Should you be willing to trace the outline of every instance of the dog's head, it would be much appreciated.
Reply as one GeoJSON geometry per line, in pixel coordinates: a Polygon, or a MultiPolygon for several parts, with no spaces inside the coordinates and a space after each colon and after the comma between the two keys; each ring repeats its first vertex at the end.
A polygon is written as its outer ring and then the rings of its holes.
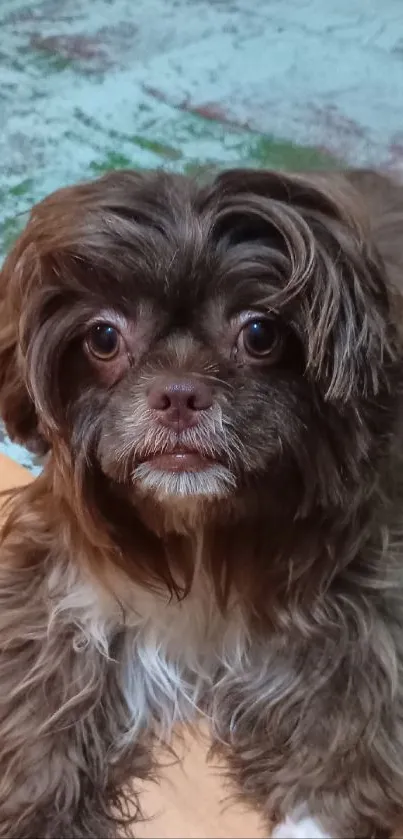
{"type": "Polygon", "coordinates": [[[6,262],[1,277],[0,348],[0,407],[11,437],[33,448],[53,451],[54,464],[63,461],[63,475],[76,487],[102,488],[106,517],[147,498],[167,507],[184,497],[203,507],[230,499],[243,503],[252,497],[268,511],[287,509],[287,516],[302,517],[314,509],[347,505],[373,472],[391,428],[398,355],[383,267],[371,243],[358,198],[341,178],[322,179],[249,171],[231,171],[202,188],[185,178],[161,174],[112,173],[95,182],[58,191],[33,209],[29,223],[6,262]]]}

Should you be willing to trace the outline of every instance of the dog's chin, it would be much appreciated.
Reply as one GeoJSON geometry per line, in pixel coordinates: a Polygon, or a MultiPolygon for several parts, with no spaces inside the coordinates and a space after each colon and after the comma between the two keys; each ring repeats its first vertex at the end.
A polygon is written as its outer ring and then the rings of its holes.
{"type": "Polygon", "coordinates": [[[165,469],[151,461],[147,461],[137,465],[132,475],[132,479],[137,492],[143,495],[151,495],[159,502],[165,504],[179,499],[206,500],[217,500],[228,497],[234,490],[236,486],[236,481],[234,476],[228,468],[222,464],[214,462],[208,463],[202,468],[165,469]]]}

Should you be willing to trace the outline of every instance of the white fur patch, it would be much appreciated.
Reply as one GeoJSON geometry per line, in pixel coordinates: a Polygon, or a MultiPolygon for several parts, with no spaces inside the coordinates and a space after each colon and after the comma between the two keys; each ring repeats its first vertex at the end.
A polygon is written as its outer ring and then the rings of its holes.
{"type": "Polygon", "coordinates": [[[232,669],[239,665],[247,647],[247,632],[240,609],[233,605],[230,618],[224,617],[218,609],[210,581],[203,570],[203,535],[201,531],[195,545],[195,572],[191,591],[185,599],[179,602],[164,591],[158,593],[142,588],[114,571],[113,580],[117,600],[109,597],[93,583],[82,578],[75,568],[55,569],[49,580],[49,593],[53,595],[55,604],[49,619],[49,631],[54,620],[74,622],[78,631],[73,644],[77,652],[92,643],[106,658],[110,656],[113,637],[124,627],[124,642],[119,654],[120,681],[130,715],[126,738],[131,741],[152,724],[161,740],[169,742],[172,729],[176,722],[191,720],[201,709],[201,704],[214,683],[219,668],[232,669]]]}
{"type": "Polygon", "coordinates": [[[331,839],[331,837],[323,831],[317,821],[308,817],[304,817],[299,819],[288,818],[276,827],[272,834],[272,839],[331,839]]]}
{"type": "Polygon", "coordinates": [[[148,461],[137,466],[132,476],[133,483],[136,484],[137,492],[140,488],[144,492],[151,492],[159,502],[165,503],[167,499],[178,497],[183,498],[217,498],[226,496],[235,485],[235,478],[227,468],[220,464],[216,464],[199,472],[173,472],[156,470],[148,461]]]}
{"type": "Polygon", "coordinates": [[[218,610],[210,584],[202,571],[194,581],[191,591],[183,602],[169,601],[164,597],[142,591],[139,603],[139,616],[130,615],[126,638],[123,666],[123,688],[133,721],[129,737],[135,736],[139,730],[154,720],[158,734],[162,740],[169,741],[174,723],[191,720],[201,709],[201,703],[213,685],[218,669],[225,663],[228,667],[228,659],[234,667],[236,656],[242,655],[246,645],[246,631],[239,611],[235,608],[232,620],[224,619],[218,610]]]}

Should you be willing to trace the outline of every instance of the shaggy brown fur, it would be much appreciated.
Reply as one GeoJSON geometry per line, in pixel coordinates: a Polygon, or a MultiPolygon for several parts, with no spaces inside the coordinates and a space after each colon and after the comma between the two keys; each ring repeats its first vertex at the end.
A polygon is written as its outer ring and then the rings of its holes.
{"type": "Polygon", "coordinates": [[[29,223],[3,267],[0,294],[0,409],[12,438],[48,455],[43,475],[12,498],[1,537],[0,590],[0,838],[115,837],[129,823],[127,785],[153,771],[152,742],[157,736],[168,742],[172,726],[202,708],[210,719],[217,748],[224,752],[234,784],[268,818],[311,817],[333,836],[378,836],[390,833],[403,808],[403,727],[402,412],[403,344],[399,329],[399,285],[403,268],[403,197],[401,189],[371,173],[309,177],[249,171],[228,171],[205,187],[172,175],[123,172],[53,194],[33,209],[29,223]]]}

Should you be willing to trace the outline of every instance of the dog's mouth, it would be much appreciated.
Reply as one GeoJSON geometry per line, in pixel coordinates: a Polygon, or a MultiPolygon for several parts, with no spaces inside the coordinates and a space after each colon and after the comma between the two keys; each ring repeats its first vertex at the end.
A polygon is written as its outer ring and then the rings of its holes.
{"type": "Polygon", "coordinates": [[[197,443],[193,441],[172,441],[171,444],[157,446],[137,454],[132,475],[133,483],[140,493],[152,492],[161,501],[174,497],[188,498],[193,497],[216,498],[227,494],[234,489],[236,481],[233,473],[229,468],[220,452],[211,446],[197,443]]]}
{"type": "Polygon", "coordinates": [[[146,463],[150,467],[161,472],[201,472],[219,463],[218,458],[212,455],[208,455],[196,449],[191,449],[183,447],[178,447],[169,452],[155,452],[142,459],[142,463],[146,463]]]}

